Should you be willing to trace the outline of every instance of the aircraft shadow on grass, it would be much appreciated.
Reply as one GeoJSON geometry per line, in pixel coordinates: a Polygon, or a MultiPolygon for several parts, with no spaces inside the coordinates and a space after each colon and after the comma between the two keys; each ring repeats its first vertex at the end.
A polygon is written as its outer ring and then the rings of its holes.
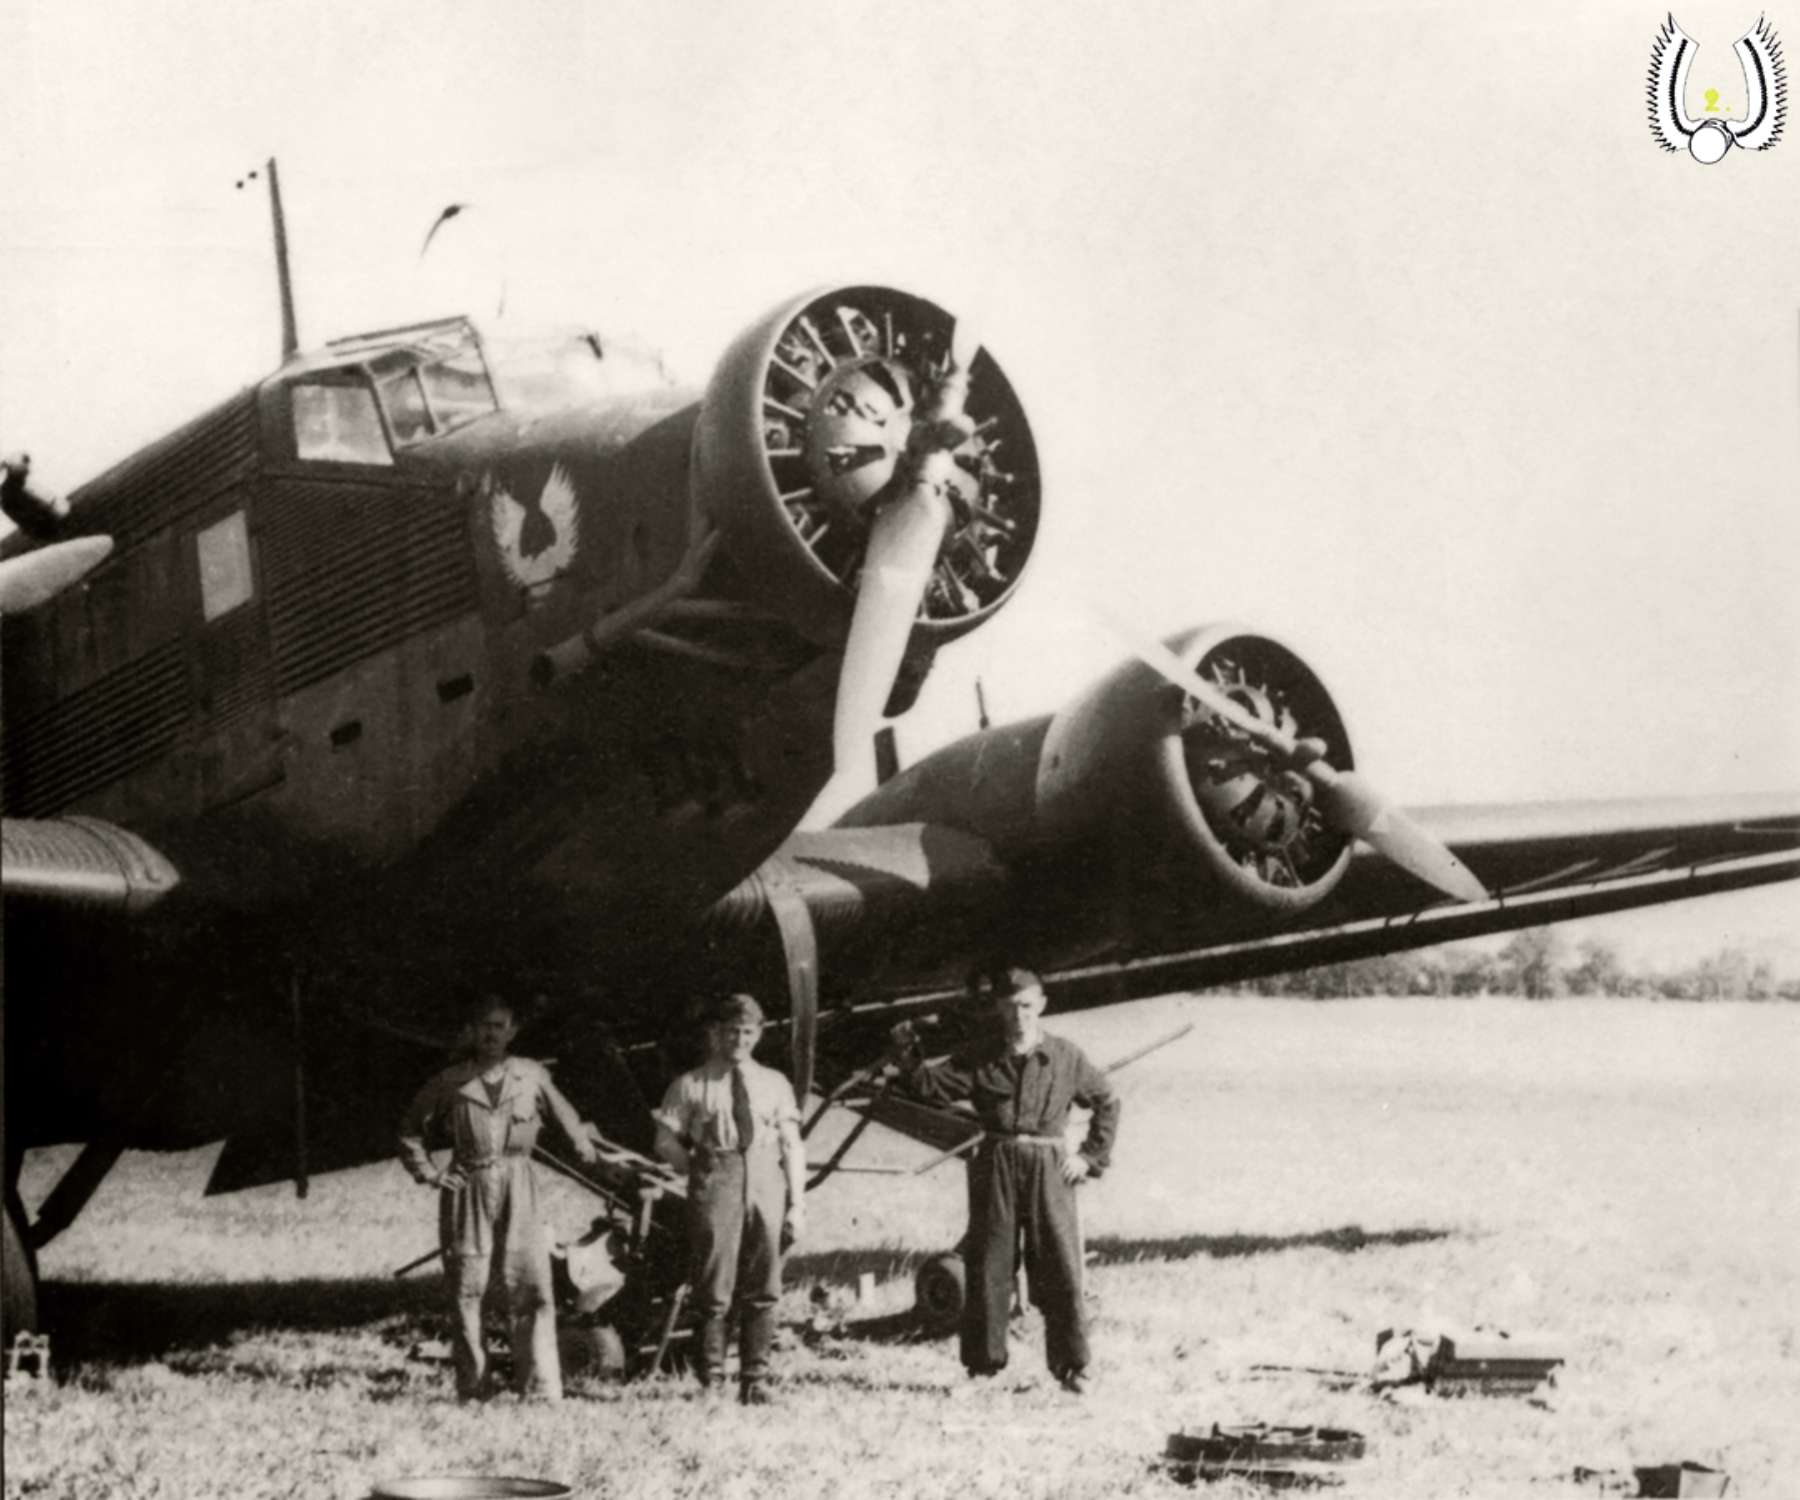
{"type": "MultiPolygon", "coordinates": [[[[255,1328],[320,1333],[361,1331],[391,1320],[406,1319],[407,1334],[441,1319],[441,1286],[435,1276],[398,1280],[388,1277],[203,1283],[45,1282],[41,1292],[56,1332],[56,1363],[96,1360],[129,1363],[227,1346],[236,1336],[255,1328]]],[[[1233,1258],[1317,1247],[1346,1254],[1450,1239],[1450,1230],[1418,1227],[1372,1232],[1352,1226],[1285,1235],[1230,1234],[1145,1238],[1098,1237],[1088,1242],[1089,1265],[1104,1267],[1147,1261],[1233,1258]]],[[[867,1272],[884,1281],[909,1278],[921,1255],[887,1246],[796,1255],[788,1264],[788,1283],[854,1284],[867,1272]]],[[[912,1341],[926,1335],[914,1309],[847,1323],[841,1334],[863,1341],[912,1341]]]]}
{"type": "MultiPolygon", "coordinates": [[[[1086,1242],[1086,1263],[1098,1267],[1201,1258],[1228,1259],[1316,1248],[1346,1254],[1381,1248],[1398,1248],[1450,1239],[1452,1230],[1418,1227],[1369,1232],[1354,1224],[1330,1229],[1283,1235],[1242,1234],[1192,1235],[1162,1238],[1097,1237],[1086,1242]]],[[[789,1264],[789,1279],[852,1280],[865,1270],[886,1278],[907,1274],[922,1256],[886,1249],[795,1257],[789,1264]]],[[[863,1342],[906,1343],[948,1337],[951,1330],[930,1327],[914,1307],[895,1313],[847,1322],[837,1335],[863,1342]]]]}
{"type": "Polygon", "coordinates": [[[441,1319],[442,1291],[437,1279],[353,1278],[200,1283],[44,1282],[41,1288],[44,1308],[54,1319],[53,1359],[59,1368],[86,1361],[129,1364],[228,1346],[237,1336],[254,1329],[320,1333],[364,1331],[402,1317],[409,1334],[423,1323],[441,1319]]]}

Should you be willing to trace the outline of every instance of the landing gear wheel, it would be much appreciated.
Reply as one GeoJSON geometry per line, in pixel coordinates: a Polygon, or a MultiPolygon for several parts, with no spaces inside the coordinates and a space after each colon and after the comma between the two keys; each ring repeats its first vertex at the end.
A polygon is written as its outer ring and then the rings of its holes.
{"type": "Polygon", "coordinates": [[[921,1264],[915,1274],[915,1305],[926,1325],[935,1331],[946,1332],[955,1328],[960,1321],[966,1297],[966,1269],[962,1256],[954,1251],[932,1257],[921,1264]]]}
{"type": "Polygon", "coordinates": [[[565,1375],[601,1383],[614,1383],[626,1379],[628,1359],[624,1341],[617,1329],[607,1323],[593,1326],[569,1325],[559,1329],[559,1350],[565,1375]]]}

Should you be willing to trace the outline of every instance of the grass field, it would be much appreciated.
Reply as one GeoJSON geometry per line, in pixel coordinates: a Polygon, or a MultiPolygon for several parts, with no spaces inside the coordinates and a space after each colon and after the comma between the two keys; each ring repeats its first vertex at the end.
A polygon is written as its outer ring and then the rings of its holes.
{"type": "MultiPolygon", "coordinates": [[[[1189,1020],[1194,1032],[1117,1075],[1126,1108],[1114,1171],[1084,1191],[1099,1385],[1084,1401],[1061,1394],[1043,1373],[1040,1330],[1029,1325],[999,1386],[965,1387],[951,1341],[922,1338],[906,1317],[912,1264],[961,1233],[960,1168],[915,1177],[840,1177],[814,1199],[812,1241],[789,1269],[777,1407],[749,1414],[674,1382],[582,1389],[560,1407],[455,1405],[443,1370],[407,1361],[406,1345],[435,1329],[436,1277],[388,1275],[432,1243],[432,1201],[391,1165],[319,1181],[304,1205],[288,1189],[200,1199],[211,1156],[127,1157],[81,1221],[43,1257],[60,1383],[5,1404],[6,1496],[363,1496],[381,1476],[474,1471],[555,1477],[594,1497],[1167,1496],[1188,1493],[1152,1464],[1171,1431],[1216,1422],[1330,1423],[1367,1433],[1370,1449],[1344,1494],[1558,1496],[1572,1469],[1695,1459],[1730,1471],[1735,1495],[1800,1494],[1800,1007],[1671,1003],[1371,1000],[1327,1004],[1172,996],[1052,1023],[1105,1063],[1189,1020]],[[1484,1325],[1542,1335],[1569,1356],[1553,1408],[1505,1399],[1397,1403],[1311,1376],[1253,1371],[1257,1363],[1367,1369],[1380,1328],[1484,1325]],[[858,1273],[881,1277],[872,1303],[855,1302],[858,1273]]],[[[911,1165],[929,1153],[888,1136],[861,1159],[911,1165]]],[[[43,1195],[64,1152],[28,1164],[26,1200],[43,1195]]],[[[559,1226],[573,1233],[589,1216],[574,1190],[556,1200],[559,1226]]]]}

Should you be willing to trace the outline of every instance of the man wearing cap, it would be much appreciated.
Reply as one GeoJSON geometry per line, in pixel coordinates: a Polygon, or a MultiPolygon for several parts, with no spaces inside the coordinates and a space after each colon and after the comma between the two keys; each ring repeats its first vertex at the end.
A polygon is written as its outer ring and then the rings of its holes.
{"type": "Polygon", "coordinates": [[[740,1398],[746,1405],[765,1404],[775,1308],[781,1289],[783,1250],[805,1232],[805,1160],[795,1096],[787,1077],[751,1058],[765,1019],[753,997],[734,994],[715,1010],[707,1032],[708,1060],[672,1082],[656,1114],[658,1155],[689,1177],[688,1212],[690,1282],[700,1325],[694,1368],[703,1387],[712,1388],[723,1374],[728,1318],[735,1294],[741,1295],[740,1398]]]}
{"type": "Polygon", "coordinates": [[[1090,1359],[1082,1285],[1082,1249],[1074,1187],[1106,1168],[1117,1128],[1120,1104],[1106,1077],[1075,1044],[1041,1029],[1046,996],[1037,974],[1016,966],[975,980],[971,988],[990,997],[1002,1031],[935,1064],[922,1064],[912,1027],[904,1023],[892,1033],[893,1054],[908,1088],[929,1102],[971,1102],[985,1134],[968,1166],[969,1226],[966,1248],[968,1278],[960,1336],[962,1362],[972,1376],[994,1376],[1008,1363],[1007,1333],[1021,1248],[1031,1296],[1045,1318],[1047,1364],[1064,1388],[1079,1395],[1088,1388],[1090,1359]],[[1070,1154],[1065,1137],[1070,1107],[1076,1103],[1092,1112],[1081,1149],[1070,1154]]]}
{"type": "Polygon", "coordinates": [[[471,1401],[485,1394],[486,1361],[480,1309],[491,1279],[502,1282],[507,1296],[515,1386],[520,1395],[559,1401],[562,1391],[556,1336],[549,1247],[542,1222],[532,1155],[545,1113],[553,1118],[585,1164],[597,1160],[595,1128],[582,1120],[540,1063],[507,1053],[518,1029],[513,1007],[497,996],[484,994],[471,1012],[467,1034],[472,1055],[435,1076],[415,1099],[399,1129],[401,1162],[416,1182],[439,1189],[441,1247],[454,1310],[452,1347],[458,1398],[471,1401]],[[438,1171],[428,1152],[449,1147],[450,1166],[438,1171]]]}

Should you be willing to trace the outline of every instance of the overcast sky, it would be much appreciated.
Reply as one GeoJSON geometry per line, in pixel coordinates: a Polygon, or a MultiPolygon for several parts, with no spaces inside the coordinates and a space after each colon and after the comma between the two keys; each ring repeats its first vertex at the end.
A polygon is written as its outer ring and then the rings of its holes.
{"type": "MultiPolygon", "coordinates": [[[[1407,804],[1800,788],[1800,120],[1774,149],[1703,164],[1656,149],[1646,125],[1645,79],[1663,4],[1233,4],[656,4],[116,3],[10,0],[0,173],[0,445],[31,450],[46,484],[66,489],[273,367],[279,340],[265,198],[233,183],[273,153],[282,165],[303,343],[452,311],[571,321],[648,337],[698,381],[732,334],[778,299],[826,280],[893,279],[971,317],[1023,395],[1045,464],[1047,523],[1028,583],[1000,622],[949,652],[900,741],[909,758],[972,726],[976,675],[997,717],[1044,711],[1119,654],[1079,604],[1101,596],[1156,631],[1230,617],[1286,639],[1318,668],[1344,708],[1361,766],[1407,804]],[[448,202],[473,204],[420,262],[423,235],[448,202]]],[[[1800,896],[1785,888],[1601,929],[1659,960],[1742,940],[1800,972],[1800,896]]],[[[1699,47],[1688,96],[1743,115],[1746,87],[1730,45],[1757,19],[1754,6],[1706,0],[1676,13],[1699,47]]],[[[1800,8],[1768,20],[1800,41],[1800,8]]]]}

